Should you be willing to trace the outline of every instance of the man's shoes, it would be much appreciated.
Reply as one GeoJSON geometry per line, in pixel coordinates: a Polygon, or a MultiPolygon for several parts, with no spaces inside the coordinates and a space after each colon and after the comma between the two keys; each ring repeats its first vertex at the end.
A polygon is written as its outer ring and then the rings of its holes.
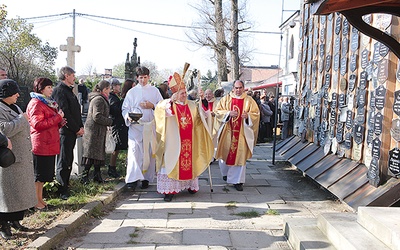
{"type": "Polygon", "coordinates": [[[147,189],[149,186],[149,181],[147,180],[143,180],[141,183],[141,189],[147,189]]]}
{"type": "Polygon", "coordinates": [[[194,194],[197,193],[197,190],[193,190],[189,188],[188,191],[190,194],[194,194]]]}
{"type": "Polygon", "coordinates": [[[26,226],[21,225],[19,221],[10,221],[9,223],[11,227],[12,227],[16,230],[23,231],[25,232],[29,231],[29,228],[25,227],[26,226]]]}
{"type": "Polygon", "coordinates": [[[119,178],[120,176],[117,171],[116,168],[116,166],[110,166],[109,164],[108,169],[108,175],[113,178],[119,178]]]}
{"type": "Polygon", "coordinates": [[[237,183],[239,184],[234,184],[235,189],[238,191],[243,191],[243,184],[241,183],[237,183]]]}
{"type": "Polygon", "coordinates": [[[137,181],[133,182],[127,183],[126,187],[130,190],[135,191],[135,190],[137,186],[137,181]]]}
{"type": "Polygon", "coordinates": [[[227,181],[227,176],[223,176],[222,180],[223,179],[225,181],[227,181]]]}
{"type": "Polygon", "coordinates": [[[167,202],[171,202],[174,195],[175,194],[165,194],[164,201],[167,202]]]}
{"type": "Polygon", "coordinates": [[[93,181],[98,183],[100,184],[105,183],[105,182],[102,177],[101,174],[101,172],[99,171],[95,172],[94,173],[93,181]]]}
{"type": "Polygon", "coordinates": [[[60,194],[60,198],[63,200],[68,200],[69,199],[69,195],[65,193],[64,194],[60,194]]]}
{"type": "Polygon", "coordinates": [[[11,229],[10,225],[5,221],[2,221],[1,223],[1,227],[0,234],[3,239],[7,240],[11,239],[12,236],[11,229]]]}

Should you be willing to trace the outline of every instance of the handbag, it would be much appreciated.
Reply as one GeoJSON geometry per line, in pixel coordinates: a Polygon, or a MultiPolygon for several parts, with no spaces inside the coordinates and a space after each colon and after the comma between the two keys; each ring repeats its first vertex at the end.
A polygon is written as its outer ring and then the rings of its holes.
{"type": "Polygon", "coordinates": [[[116,143],[112,134],[112,130],[109,128],[108,127],[106,134],[105,146],[105,150],[106,154],[110,154],[114,152],[115,151],[116,143]]]}
{"type": "Polygon", "coordinates": [[[15,163],[16,159],[14,154],[13,153],[9,148],[5,147],[0,147],[0,167],[6,168],[15,163]]]}

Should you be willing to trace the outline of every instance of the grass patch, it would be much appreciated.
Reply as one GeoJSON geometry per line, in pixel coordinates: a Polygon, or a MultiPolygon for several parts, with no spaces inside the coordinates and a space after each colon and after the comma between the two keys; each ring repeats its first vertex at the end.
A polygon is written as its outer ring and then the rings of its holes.
{"type": "Polygon", "coordinates": [[[229,192],[231,190],[225,186],[224,186],[222,190],[226,192],[229,192]]]}
{"type": "Polygon", "coordinates": [[[268,209],[265,213],[267,215],[279,215],[279,212],[276,210],[272,209],[268,209]]]}
{"type": "Polygon", "coordinates": [[[235,214],[236,215],[247,218],[253,218],[258,217],[260,216],[259,212],[258,212],[254,210],[250,210],[252,211],[242,212],[235,214]]]}
{"type": "MultiPolygon", "coordinates": [[[[138,228],[137,228],[135,228],[133,233],[132,233],[128,235],[132,238],[136,238],[140,235],[138,234],[139,230],[138,228]]],[[[132,239],[128,241],[127,244],[136,244],[137,242],[132,239]]]]}

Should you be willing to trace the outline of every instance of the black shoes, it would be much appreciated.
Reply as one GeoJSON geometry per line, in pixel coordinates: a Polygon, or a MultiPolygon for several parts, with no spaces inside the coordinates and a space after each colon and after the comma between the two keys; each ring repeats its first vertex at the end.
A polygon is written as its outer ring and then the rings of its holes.
{"type": "Polygon", "coordinates": [[[167,202],[171,202],[174,195],[175,194],[165,194],[164,201],[167,202]]]}
{"type": "Polygon", "coordinates": [[[225,181],[227,181],[227,176],[223,176],[222,180],[223,179],[225,181]]]}
{"type": "Polygon", "coordinates": [[[88,170],[84,170],[82,174],[82,176],[80,182],[85,185],[88,185],[90,181],[89,180],[89,172],[88,170]]]}
{"type": "Polygon", "coordinates": [[[2,221],[1,223],[1,227],[0,234],[3,239],[7,240],[11,239],[12,235],[11,230],[11,228],[7,221],[2,221]]]}
{"type": "Polygon", "coordinates": [[[190,194],[194,194],[198,192],[196,190],[188,189],[188,191],[190,194]]]}
{"type": "Polygon", "coordinates": [[[141,189],[147,189],[149,186],[149,181],[148,180],[144,180],[142,181],[141,182],[141,189]]]}
{"type": "Polygon", "coordinates": [[[117,171],[115,166],[110,166],[109,164],[108,169],[108,175],[113,178],[119,178],[120,176],[117,171]]]}
{"type": "Polygon", "coordinates": [[[234,184],[235,189],[238,191],[243,191],[243,184],[241,183],[237,183],[239,184],[234,184]]]}
{"type": "Polygon", "coordinates": [[[137,181],[133,182],[127,183],[126,187],[130,190],[135,191],[135,190],[137,186],[137,181]]]}
{"type": "Polygon", "coordinates": [[[104,183],[105,183],[105,182],[102,177],[101,174],[101,172],[99,171],[95,171],[94,174],[93,181],[99,183],[99,184],[104,183]]]}
{"type": "Polygon", "coordinates": [[[11,221],[10,220],[9,225],[12,227],[16,230],[22,231],[26,232],[29,231],[29,228],[25,227],[26,226],[21,225],[19,221],[11,221]]]}
{"type": "Polygon", "coordinates": [[[64,200],[68,200],[69,198],[69,194],[65,193],[61,193],[60,196],[61,199],[64,200]]]}

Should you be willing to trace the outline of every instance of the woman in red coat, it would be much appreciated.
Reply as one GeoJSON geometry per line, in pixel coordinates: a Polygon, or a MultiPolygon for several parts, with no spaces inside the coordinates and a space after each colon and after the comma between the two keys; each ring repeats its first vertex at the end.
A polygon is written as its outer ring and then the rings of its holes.
{"type": "Polygon", "coordinates": [[[41,209],[46,208],[47,204],[43,199],[43,183],[53,181],[55,169],[55,156],[60,153],[60,143],[59,128],[65,125],[64,112],[58,109],[58,105],[51,97],[53,90],[53,82],[47,78],[37,78],[34,82],[33,90],[30,94],[32,99],[30,101],[27,107],[27,114],[29,119],[33,158],[35,178],[35,183],[37,198],[37,203],[36,208],[41,209]]]}

